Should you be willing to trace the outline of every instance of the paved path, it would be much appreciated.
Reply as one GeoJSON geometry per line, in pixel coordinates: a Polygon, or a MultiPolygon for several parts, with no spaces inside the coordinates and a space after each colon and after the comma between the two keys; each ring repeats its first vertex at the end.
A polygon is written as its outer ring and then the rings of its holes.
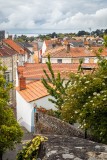
{"type": "Polygon", "coordinates": [[[24,134],[22,140],[22,144],[20,144],[16,145],[16,148],[15,149],[11,151],[7,151],[3,156],[3,160],[16,160],[16,156],[18,151],[22,149],[22,147],[25,143],[33,138],[33,134],[28,132],[25,128],[22,128],[24,132],[24,134]]]}

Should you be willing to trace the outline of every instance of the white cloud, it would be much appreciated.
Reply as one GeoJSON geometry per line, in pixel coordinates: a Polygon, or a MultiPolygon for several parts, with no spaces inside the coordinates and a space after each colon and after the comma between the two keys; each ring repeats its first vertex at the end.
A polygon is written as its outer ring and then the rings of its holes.
{"type": "Polygon", "coordinates": [[[95,28],[106,28],[107,24],[107,8],[105,8],[107,5],[107,1],[105,0],[89,0],[91,1],[85,0],[56,0],[52,1],[48,0],[19,0],[9,0],[7,3],[6,0],[0,0],[0,29],[38,29],[68,29],[75,30],[86,29],[86,30],[90,27],[94,29],[95,28]]]}

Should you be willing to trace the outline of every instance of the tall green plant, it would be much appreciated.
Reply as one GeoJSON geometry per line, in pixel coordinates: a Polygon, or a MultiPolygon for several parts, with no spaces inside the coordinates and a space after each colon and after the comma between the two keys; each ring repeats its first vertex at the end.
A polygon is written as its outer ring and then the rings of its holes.
{"type": "Polygon", "coordinates": [[[22,135],[22,131],[14,116],[14,114],[12,110],[8,105],[9,99],[10,98],[9,95],[10,89],[13,87],[11,83],[7,83],[5,79],[4,78],[4,74],[6,70],[6,67],[3,67],[0,63],[0,160],[2,160],[3,153],[8,149],[13,149],[15,144],[19,143],[21,140],[22,135]]]}
{"type": "Polygon", "coordinates": [[[55,98],[53,100],[52,98],[48,100],[55,104],[56,107],[60,110],[61,110],[61,107],[64,101],[63,98],[64,97],[66,93],[65,91],[69,83],[69,80],[65,85],[64,83],[65,79],[63,78],[62,80],[60,73],[57,73],[56,77],[52,68],[52,65],[50,59],[50,55],[48,55],[48,62],[46,62],[49,72],[49,75],[46,70],[43,70],[44,74],[45,74],[46,78],[42,78],[42,82],[45,87],[50,95],[55,98]]]}

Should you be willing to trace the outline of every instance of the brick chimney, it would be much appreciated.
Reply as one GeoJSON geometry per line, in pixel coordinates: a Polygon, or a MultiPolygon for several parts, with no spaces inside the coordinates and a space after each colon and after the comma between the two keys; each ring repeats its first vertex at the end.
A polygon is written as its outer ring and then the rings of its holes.
{"type": "Polygon", "coordinates": [[[68,42],[67,47],[67,53],[71,52],[70,51],[70,44],[68,42]]]}
{"type": "Polygon", "coordinates": [[[26,78],[22,76],[19,78],[19,87],[20,91],[26,89],[26,78]]]}

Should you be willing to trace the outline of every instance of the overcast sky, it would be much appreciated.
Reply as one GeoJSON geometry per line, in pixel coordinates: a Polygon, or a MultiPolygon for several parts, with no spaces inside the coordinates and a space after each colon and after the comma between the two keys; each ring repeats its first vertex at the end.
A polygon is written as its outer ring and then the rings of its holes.
{"type": "Polygon", "coordinates": [[[0,0],[0,30],[4,30],[2,29],[8,30],[10,29],[15,30],[13,29],[18,30],[22,29],[25,30],[29,29],[34,30],[39,29],[43,30],[50,29],[57,30],[55,29],[62,30],[69,30],[73,31],[84,30],[89,30],[90,27],[93,30],[99,28],[97,29],[103,28],[107,28],[107,0],[0,0]]]}

